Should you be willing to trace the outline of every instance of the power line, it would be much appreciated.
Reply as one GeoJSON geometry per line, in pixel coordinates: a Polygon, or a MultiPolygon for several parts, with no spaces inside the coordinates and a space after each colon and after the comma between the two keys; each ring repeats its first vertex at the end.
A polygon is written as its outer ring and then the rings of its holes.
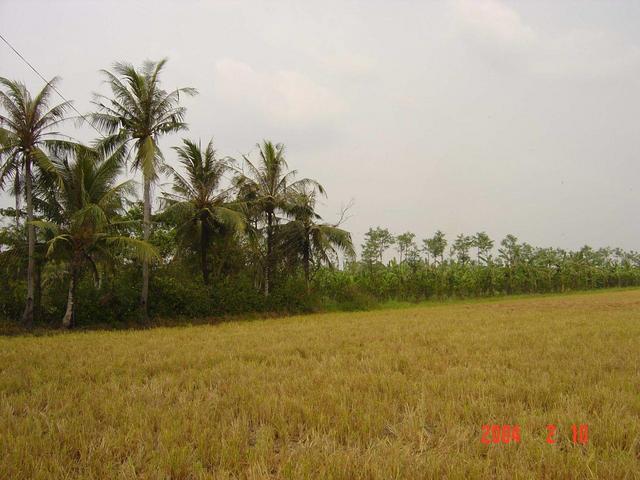
{"type": "Polygon", "coordinates": [[[87,123],[104,139],[104,135],[80,112],[77,109],[69,100],[34,67],[2,34],[0,34],[0,39],[21,59],[37,74],[39,78],[40,78],[56,92],[64,101],[68,103],[71,108],[87,123]]]}

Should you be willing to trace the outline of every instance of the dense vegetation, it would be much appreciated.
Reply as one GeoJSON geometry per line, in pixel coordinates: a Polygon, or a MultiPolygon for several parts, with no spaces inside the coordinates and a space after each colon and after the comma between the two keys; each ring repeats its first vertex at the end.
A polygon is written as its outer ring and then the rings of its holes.
{"type": "Polygon", "coordinates": [[[560,291],[640,284],[640,256],[633,252],[585,247],[577,252],[532,247],[509,235],[500,244],[496,255],[493,242],[483,231],[473,236],[460,235],[449,245],[441,231],[417,245],[415,235],[409,232],[395,236],[380,227],[367,232],[360,261],[356,260],[350,234],[341,227],[345,216],[333,223],[325,222],[316,211],[317,198],[326,194],[323,185],[288,168],[284,145],[265,140],[259,146],[257,158],[234,159],[220,155],[212,144],[186,138],[172,149],[180,168],[170,168],[157,142],[165,135],[187,131],[186,108],[179,103],[185,95],[196,95],[194,88],[163,89],[160,80],[165,61],[145,63],[140,69],[126,63],[116,63],[111,71],[102,71],[111,93],[94,97],[95,111],[80,118],[101,134],[86,146],[58,132],[71,119],[69,102],[54,103],[55,78],[33,97],[21,82],[0,78],[0,187],[14,195],[15,207],[2,210],[5,222],[0,232],[0,316],[30,326],[36,322],[67,327],[90,323],[146,322],[151,317],[207,316],[259,311],[299,311],[366,308],[380,301],[560,291]],[[162,175],[172,179],[172,187],[154,199],[152,193],[162,175]],[[142,179],[142,201],[136,200],[136,185],[127,175],[138,171],[142,179]],[[386,262],[392,247],[398,255],[386,262]]]}

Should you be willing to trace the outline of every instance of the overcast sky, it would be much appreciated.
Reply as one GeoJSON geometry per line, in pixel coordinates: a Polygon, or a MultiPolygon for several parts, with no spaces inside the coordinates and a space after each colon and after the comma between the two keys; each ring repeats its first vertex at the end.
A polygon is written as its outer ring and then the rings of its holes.
{"type": "MultiPolygon", "coordinates": [[[[138,64],[147,59],[170,58],[163,79],[164,87],[194,86],[200,96],[185,101],[191,138],[214,139],[221,153],[237,157],[252,150],[263,137],[287,144],[289,166],[323,183],[330,195],[320,210],[327,220],[335,219],[342,204],[355,200],[347,226],[358,245],[369,226],[383,225],[396,234],[410,229],[421,239],[440,228],[450,236],[484,230],[497,240],[509,232],[537,246],[579,247],[584,244],[640,249],[640,223],[638,219],[640,158],[640,2],[594,2],[465,0],[436,2],[402,1],[141,1],[18,1],[0,0],[0,32],[47,77],[62,76],[61,90],[82,111],[89,111],[92,91],[106,92],[98,71],[121,59],[138,64]]],[[[43,84],[6,46],[0,43],[0,76],[23,80],[35,91],[43,84]]],[[[175,136],[163,142],[169,161],[175,161],[168,147],[180,141],[175,136]]]]}

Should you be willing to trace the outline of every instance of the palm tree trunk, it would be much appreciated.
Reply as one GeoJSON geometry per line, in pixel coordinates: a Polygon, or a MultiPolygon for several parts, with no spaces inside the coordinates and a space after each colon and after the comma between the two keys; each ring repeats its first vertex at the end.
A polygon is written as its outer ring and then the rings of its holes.
{"type": "MultiPolygon", "coordinates": [[[[141,320],[146,322],[148,319],[148,304],[149,282],[149,267],[148,260],[144,258],[142,265],[142,286],[140,304],[140,310],[141,320]]],[[[150,197],[150,179],[145,178],[144,183],[143,202],[144,200],[143,217],[143,238],[148,243],[150,236],[151,199],[150,197]]]]}
{"type": "Polygon", "coordinates": [[[15,207],[15,225],[17,230],[19,231],[20,227],[20,218],[19,207],[20,207],[19,203],[19,199],[17,195],[16,194],[15,207]]]}
{"type": "Polygon", "coordinates": [[[303,255],[303,265],[305,280],[306,290],[308,294],[310,291],[310,247],[308,237],[305,240],[303,255]]]}
{"type": "Polygon", "coordinates": [[[18,166],[16,166],[15,171],[15,182],[14,186],[15,194],[15,217],[16,229],[19,230],[20,226],[20,201],[22,189],[20,183],[20,171],[18,166]]]}
{"type": "Polygon", "coordinates": [[[273,213],[269,211],[267,214],[267,252],[265,264],[265,273],[264,294],[266,298],[269,295],[270,287],[271,267],[272,259],[272,240],[273,234],[272,230],[273,226],[273,213]]]}
{"type": "Polygon", "coordinates": [[[28,253],[27,284],[27,296],[25,308],[23,314],[22,320],[25,326],[30,327],[33,325],[34,317],[34,290],[35,250],[35,226],[31,223],[33,220],[32,181],[31,172],[31,153],[25,154],[25,189],[27,208],[28,253]]]}
{"type": "Polygon", "coordinates": [[[68,329],[72,327],[74,323],[75,317],[75,304],[77,283],[78,269],[76,265],[75,257],[71,264],[70,273],[70,280],[67,303],[66,311],[62,321],[62,328],[68,329]]]}

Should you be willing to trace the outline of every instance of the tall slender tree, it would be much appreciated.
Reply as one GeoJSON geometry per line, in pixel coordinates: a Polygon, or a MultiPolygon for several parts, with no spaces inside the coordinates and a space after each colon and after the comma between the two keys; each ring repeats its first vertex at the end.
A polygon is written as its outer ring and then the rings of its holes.
{"type": "Polygon", "coordinates": [[[36,232],[34,224],[34,200],[33,195],[35,174],[38,170],[51,172],[55,169],[47,153],[49,149],[58,147],[64,141],[55,128],[64,121],[70,102],[64,102],[51,107],[51,97],[58,79],[54,77],[34,98],[23,83],[0,77],[0,105],[4,111],[0,116],[0,154],[4,160],[0,173],[0,187],[4,187],[4,183],[11,178],[13,185],[13,192],[16,197],[16,224],[19,225],[20,205],[19,198],[23,192],[23,179],[26,204],[28,256],[27,279],[27,298],[22,318],[25,325],[29,326],[33,324],[36,271],[35,246],[36,242],[36,232]]]}
{"type": "Polygon", "coordinates": [[[465,264],[470,261],[469,251],[473,244],[473,237],[462,234],[459,234],[456,238],[452,244],[451,249],[451,255],[455,255],[457,259],[461,264],[465,264]]]}
{"type": "Polygon", "coordinates": [[[315,187],[319,192],[324,193],[323,187],[317,181],[306,178],[295,180],[297,173],[296,169],[289,171],[285,156],[285,148],[283,144],[275,144],[270,141],[264,140],[262,144],[258,145],[260,158],[259,163],[254,164],[245,155],[244,160],[246,171],[239,174],[236,178],[236,184],[239,189],[239,198],[244,201],[258,208],[264,217],[266,249],[264,264],[264,293],[267,297],[270,291],[275,259],[274,242],[275,228],[279,220],[278,214],[283,212],[290,200],[293,193],[300,192],[306,187],[315,187]]]}
{"type": "Polygon", "coordinates": [[[438,258],[441,265],[444,261],[444,253],[447,245],[447,241],[445,235],[442,231],[439,230],[435,232],[433,237],[424,239],[423,242],[424,246],[424,250],[430,255],[434,263],[438,263],[438,258]]]}
{"type": "Polygon", "coordinates": [[[49,232],[51,237],[48,243],[47,256],[63,261],[68,265],[69,285],[66,311],[62,321],[63,328],[70,328],[74,322],[77,300],[77,287],[84,267],[90,264],[97,274],[96,263],[110,259],[113,249],[128,250],[140,259],[150,259],[157,255],[155,249],[147,242],[119,234],[115,226],[123,210],[124,197],[133,191],[133,184],[132,180],[116,183],[122,169],[121,152],[117,150],[105,159],[97,150],[77,145],[71,162],[65,159],[57,164],[59,182],[56,188],[49,189],[42,197],[52,221],[33,221],[42,229],[49,232]]]}
{"type": "Polygon", "coordinates": [[[414,244],[415,234],[411,232],[405,232],[405,233],[397,235],[396,238],[397,249],[399,254],[399,263],[403,263],[403,258],[410,250],[414,244]]]}
{"type": "Polygon", "coordinates": [[[490,238],[486,232],[478,232],[473,238],[473,245],[477,250],[477,259],[478,263],[482,262],[487,263],[489,262],[490,254],[491,249],[494,247],[494,241],[490,238]]]}
{"type": "Polygon", "coordinates": [[[178,224],[177,231],[179,240],[184,244],[194,245],[199,252],[202,275],[205,285],[210,283],[210,268],[208,255],[214,235],[224,229],[235,231],[243,230],[244,217],[231,203],[232,186],[224,187],[222,183],[224,176],[232,170],[230,160],[218,158],[211,140],[203,151],[201,144],[184,139],[182,146],[173,147],[185,172],[184,176],[172,168],[173,178],[172,192],[164,193],[165,214],[176,216],[178,224]]]}
{"type": "MultiPolygon", "coordinates": [[[[93,122],[106,133],[106,137],[100,142],[100,147],[106,154],[124,143],[133,157],[133,169],[141,171],[143,179],[143,239],[148,242],[150,237],[152,204],[151,189],[163,167],[164,159],[158,144],[159,138],[164,135],[185,130],[188,126],[184,121],[186,110],[180,103],[180,95],[196,95],[196,90],[192,88],[179,88],[169,91],[162,89],[159,76],[168,60],[164,59],[158,62],[146,61],[139,70],[129,63],[121,62],[114,64],[113,72],[106,70],[102,71],[111,90],[112,97],[97,95],[94,101],[98,111],[90,115],[93,122]]],[[[145,258],[142,263],[142,285],[140,303],[140,310],[143,321],[148,317],[149,263],[145,258]]]]}
{"type": "Polygon", "coordinates": [[[383,260],[383,256],[386,250],[396,243],[396,238],[385,228],[377,227],[375,228],[370,228],[365,234],[364,238],[365,242],[362,246],[362,258],[364,262],[371,266],[376,262],[382,264],[383,260]]]}

